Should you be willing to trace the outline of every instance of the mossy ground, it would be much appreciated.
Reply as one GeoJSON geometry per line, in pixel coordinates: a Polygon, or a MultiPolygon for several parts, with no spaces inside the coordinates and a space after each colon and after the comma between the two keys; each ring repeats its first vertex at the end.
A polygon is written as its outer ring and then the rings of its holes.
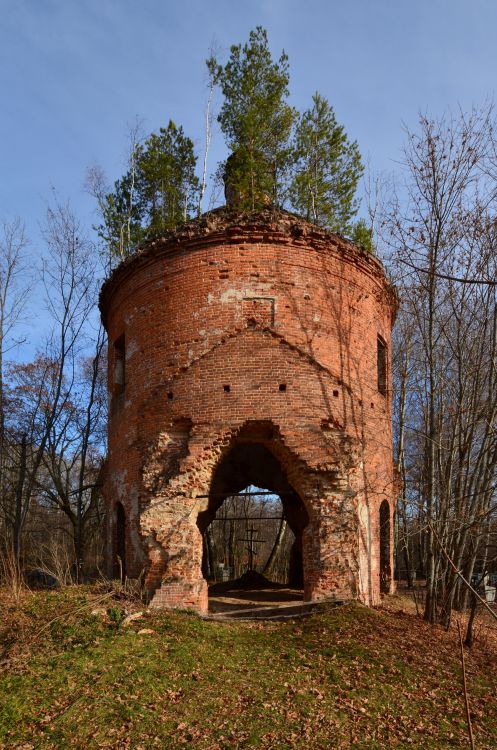
{"type": "MultiPolygon", "coordinates": [[[[3,651],[0,679],[0,748],[31,750],[110,748],[140,750],[189,747],[201,750],[222,750],[236,748],[327,748],[381,749],[386,748],[468,748],[457,635],[454,627],[448,633],[419,621],[403,600],[394,599],[376,611],[355,604],[327,610],[306,619],[281,623],[226,623],[205,621],[188,612],[149,612],[126,628],[121,624],[125,603],[103,595],[94,588],[75,587],[52,593],[26,593],[17,604],[4,595],[0,640],[3,651]]],[[[468,682],[477,748],[497,748],[497,651],[493,639],[480,637],[467,657],[468,682]]]]}

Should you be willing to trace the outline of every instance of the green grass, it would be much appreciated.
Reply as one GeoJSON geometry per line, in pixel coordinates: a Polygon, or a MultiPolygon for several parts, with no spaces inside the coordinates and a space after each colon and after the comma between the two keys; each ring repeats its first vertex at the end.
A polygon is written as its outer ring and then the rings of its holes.
{"type": "MultiPolygon", "coordinates": [[[[25,750],[119,748],[136,750],[185,747],[212,750],[239,748],[361,748],[466,748],[468,744],[455,634],[431,629],[408,613],[369,610],[356,604],[331,610],[304,620],[276,624],[207,622],[186,613],[149,613],[128,628],[120,627],[120,614],[104,619],[81,609],[94,596],[89,589],[72,589],[52,594],[27,595],[20,608],[12,605],[0,636],[4,652],[0,686],[0,748],[21,748],[25,750]],[[137,634],[143,628],[154,630],[149,634],[137,634]],[[46,625],[63,612],[64,616],[46,625]]],[[[477,748],[497,748],[497,679],[494,655],[480,652],[467,658],[477,748]]],[[[121,611],[119,601],[100,605],[121,611]]]]}

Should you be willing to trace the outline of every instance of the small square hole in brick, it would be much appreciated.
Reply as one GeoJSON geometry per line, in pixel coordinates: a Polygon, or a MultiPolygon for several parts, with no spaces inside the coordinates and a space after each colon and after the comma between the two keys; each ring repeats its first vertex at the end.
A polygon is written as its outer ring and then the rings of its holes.
{"type": "Polygon", "coordinates": [[[333,392],[333,396],[336,398],[340,397],[339,396],[339,392],[338,390],[334,390],[333,392]]]}
{"type": "Polygon", "coordinates": [[[284,383],[280,384],[279,385],[279,391],[282,392],[286,392],[287,388],[286,384],[284,383]]]}
{"type": "Polygon", "coordinates": [[[223,388],[224,392],[229,393],[230,391],[230,385],[224,385],[223,388]]]}
{"type": "Polygon", "coordinates": [[[168,400],[173,400],[174,397],[173,392],[168,392],[167,396],[168,400]]]}

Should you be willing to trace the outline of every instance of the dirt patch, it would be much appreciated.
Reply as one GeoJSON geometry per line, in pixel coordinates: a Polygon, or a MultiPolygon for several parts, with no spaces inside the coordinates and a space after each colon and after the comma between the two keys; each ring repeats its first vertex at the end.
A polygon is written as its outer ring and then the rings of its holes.
{"type": "Polygon", "coordinates": [[[254,571],[249,571],[237,580],[214,584],[209,587],[209,612],[215,613],[250,608],[255,605],[270,606],[286,605],[303,602],[303,590],[272,582],[262,575],[254,571]]]}

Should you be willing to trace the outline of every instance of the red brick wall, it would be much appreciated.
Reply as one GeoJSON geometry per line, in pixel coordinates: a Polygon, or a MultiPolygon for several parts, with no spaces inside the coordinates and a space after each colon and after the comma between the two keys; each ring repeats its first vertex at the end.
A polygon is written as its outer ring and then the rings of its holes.
{"type": "Polygon", "coordinates": [[[104,287],[100,304],[109,335],[109,378],[111,401],[105,495],[110,511],[121,500],[127,512],[127,571],[132,577],[144,572],[147,587],[157,605],[206,607],[206,586],[200,571],[202,544],[196,516],[207,507],[213,472],[232,446],[243,440],[264,444],[279,461],[291,485],[304,503],[310,519],[302,537],[306,599],[358,597],[369,604],[379,600],[379,507],[384,498],[394,505],[392,450],[390,360],[386,397],[377,391],[377,336],[385,341],[389,356],[395,298],[378,261],[352,244],[286,214],[269,212],[232,219],[220,210],[182,229],[178,234],[150,243],[134,258],[119,267],[104,287]],[[113,343],[125,334],[125,386],[115,386],[113,343]]]}

